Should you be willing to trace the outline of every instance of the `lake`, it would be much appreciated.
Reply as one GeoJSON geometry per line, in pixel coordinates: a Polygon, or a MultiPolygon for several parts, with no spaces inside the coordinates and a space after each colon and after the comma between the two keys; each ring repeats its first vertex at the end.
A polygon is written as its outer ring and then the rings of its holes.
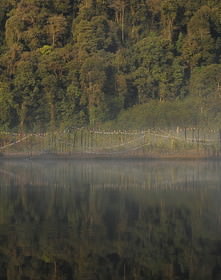
{"type": "Polygon", "coordinates": [[[221,280],[221,161],[151,161],[101,160],[61,161],[1,160],[0,165],[0,280],[119,280],[179,280],[183,279],[200,280],[221,280]]]}

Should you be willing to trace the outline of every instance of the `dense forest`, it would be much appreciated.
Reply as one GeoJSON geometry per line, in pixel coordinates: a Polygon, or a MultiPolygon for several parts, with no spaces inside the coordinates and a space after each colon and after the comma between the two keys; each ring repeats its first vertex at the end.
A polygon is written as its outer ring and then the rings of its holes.
{"type": "Polygon", "coordinates": [[[93,126],[118,119],[125,121],[131,116],[138,117],[137,122],[147,123],[152,118],[165,119],[165,115],[172,114],[168,117],[172,121],[180,118],[180,124],[187,122],[197,125],[201,119],[221,122],[221,62],[221,2],[216,0],[63,0],[0,0],[0,129],[11,129],[16,128],[34,130],[45,130],[49,128],[93,126]]]}

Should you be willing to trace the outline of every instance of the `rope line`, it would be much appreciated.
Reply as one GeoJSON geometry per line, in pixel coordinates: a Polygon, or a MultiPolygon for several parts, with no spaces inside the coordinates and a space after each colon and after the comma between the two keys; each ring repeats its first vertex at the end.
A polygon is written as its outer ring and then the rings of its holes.
{"type": "Polygon", "coordinates": [[[16,141],[12,143],[8,144],[7,144],[4,146],[0,147],[0,150],[3,150],[7,148],[15,145],[24,141],[32,136],[33,135],[29,135],[24,137],[23,138],[16,141]]]}
{"type": "MultiPolygon", "coordinates": [[[[125,143],[123,143],[107,147],[104,147],[105,150],[108,150],[117,148],[125,146],[129,144],[131,144],[141,140],[144,139],[145,135],[144,135],[140,137],[132,140],[125,143]]],[[[65,142],[62,140],[58,139],[59,142],[67,145],[71,145],[74,146],[74,144],[73,143],[69,143],[65,142]]]]}
{"type": "MultiPolygon", "coordinates": [[[[71,146],[76,149],[81,148],[80,152],[91,154],[105,154],[126,153],[130,151],[134,151],[146,146],[153,144],[153,146],[155,141],[154,137],[159,138],[167,139],[172,141],[175,140],[195,144],[193,145],[209,146],[221,144],[220,142],[219,135],[217,135],[217,138],[210,138],[212,139],[205,138],[203,139],[199,137],[199,133],[194,135],[193,133],[191,138],[187,136],[173,131],[174,134],[170,134],[169,131],[158,130],[148,129],[150,130],[136,131],[109,131],[89,130],[85,130],[85,132],[93,134],[104,135],[104,136],[113,135],[134,135],[138,136],[126,142],[121,142],[129,139],[117,139],[121,143],[105,147],[104,144],[99,146],[99,142],[98,144],[95,140],[95,146],[90,148],[89,141],[87,144],[79,145],[74,142],[74,140],[72,144],[71,140],[67,141],[67,142],[61,138],[59,133],[55,132],[54,134],[55,138],[55,148],[56,146],[56,142],[64,145],[71,146]]],[[[32,136],[43,138],[51,135],[47,133],[38,133],[40,134],[34,133],[36,134],[29,134],[22,138],[14,142],[5,145],[0,147],[0,151],[4,150],[15,145],[25,141],[32,136]]],[[[13,133],[11,134],[5,133],[5,135],[10,135],[14,136],[17,134],[13,133]]],[[[81,136],[84,137],[84,132],[81,136]]],[[[87,137],[87,133],[85,137],[87,137]]]]}
{"type": "Polygon", "coordinates": [[[197,143],[201,143],[203,144],[205,142],[218,142],[218,139],[203,139],[189,138],[185,138],[177,136],[167,135],[158,134],[154,133],[149,133],[150,135],[159,137],[164,138],[175,139],[188,142],[197,143]]]}
{"type": "MultiPolygon", "coordinates": [[[[149,130],[145,130],[138,132],[127,132],[121,131],[115,132],[117,131],[112,132],[104,131],[98,131],[90,130],[90,133],[98,134],[103,135],[149,135],[147,134],[163,138],[168,138],[180,140],[190,142],[203,142],[201,143],[208,142],[218,142],[219,140],[218,138],[208,139],[204,139],[200,138],[198,139],[194,137],[194,138],[185,137],[185,136],[182,137],[167,133],[167,135],[164,134],[154,133],[149,130]]],[[[160,132],[162,133],[166,133],[161,130],[160,132]]],[[[193,129],[190,129],[190,131],[193,131],[193,129]]]]}
{"type": "Polygon", "coordinates": [[[145,143],[139,146],[136,146],[136,147],[125,150],[118,151],[106,152],[105,150],[101,151],[84,151],[84,153],[91,154],[100,154],[109,155],[114,154],[118,153],[116,154],[121,154],[129,152],[138,150],[139,149],[145,147],[143,146],[148,146],[152,144],[149,143],[145,143]]]}

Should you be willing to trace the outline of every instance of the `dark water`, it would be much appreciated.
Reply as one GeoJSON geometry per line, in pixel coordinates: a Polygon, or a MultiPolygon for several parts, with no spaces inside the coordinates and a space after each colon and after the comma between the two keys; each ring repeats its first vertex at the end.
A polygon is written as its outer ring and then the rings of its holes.
{"type": "Polygon", "coordinates": [[[49,162],[14,161],[0,162],[0,280],[79,280],[83,279],[92,280],[133,280],[206,279],[221,279],[221,162],[149,162],[103,161],[49,162]]]}

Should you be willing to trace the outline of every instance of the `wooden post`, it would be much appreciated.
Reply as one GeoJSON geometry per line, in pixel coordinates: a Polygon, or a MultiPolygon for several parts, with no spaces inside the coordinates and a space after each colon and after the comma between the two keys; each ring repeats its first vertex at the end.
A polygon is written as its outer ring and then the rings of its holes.
{"type": "Polygon", "coordinates": [[[194,142],[195,138],[195,128],[192,128],[192,142],[194,142]]]}
{"type": "Polygon", "coordinates": [[[31,134],[30,139],[30,157],[32,157],[33,150],[32,152],[33,148],[33,141],[32,143],[33,138],[32,140],[33,134],[31,134]]]}
{"type": "Polygon", "coordinates": [[[221,152],[221,129],[219,129],[219,152],[221,152]]]}

